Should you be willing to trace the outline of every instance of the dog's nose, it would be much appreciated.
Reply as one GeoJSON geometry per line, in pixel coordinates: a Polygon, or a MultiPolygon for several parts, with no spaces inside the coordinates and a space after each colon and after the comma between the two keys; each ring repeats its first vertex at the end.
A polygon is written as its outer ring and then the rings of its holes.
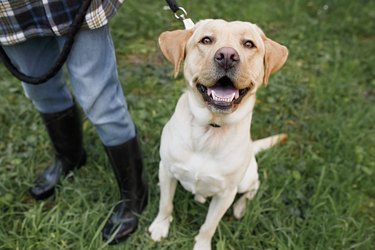
{"type": "Polygon", "coordinates": [[[214,59],[217,64],[222,68],[225,70],[232,68],[237,65],[240,60],[239,56],[236,50],[230,47],[224,47],[217,50],[217,52],[215,54],[214,59]]]}

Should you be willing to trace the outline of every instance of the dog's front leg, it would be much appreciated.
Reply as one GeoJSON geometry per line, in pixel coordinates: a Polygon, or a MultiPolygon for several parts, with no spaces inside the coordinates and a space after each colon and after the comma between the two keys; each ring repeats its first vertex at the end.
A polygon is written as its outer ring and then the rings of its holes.
{"type": "Polygon", "coordinates": [[[237,192],[237,188],[232,190],[228,191],[215,196],[211,200],[205,222],[201,227],[198,234],[195,238],[196,244],[195,242],[194,250],[211,250],[211,240],[221,219],[227,210],[233,202],[237,192]]]}
{"type": "Polygon", "coordinates": [[[159,167],[160,196],[159,211],[157,216],[149,228],[149,232],[151,233],[151,238],[155,241],[159,241],[163,238],[167,237],[169,229],[170,223],[172,221],[173,199],[176,190],[177,180],[173,178],[165,167],[161,161],[159,167]]]}

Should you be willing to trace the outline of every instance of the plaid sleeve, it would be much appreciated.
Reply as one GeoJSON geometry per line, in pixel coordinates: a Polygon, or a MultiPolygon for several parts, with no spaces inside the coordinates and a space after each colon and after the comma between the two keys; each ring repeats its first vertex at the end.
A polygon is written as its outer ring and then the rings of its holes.
{"type": "Polygon", "coordinates": [[[44,4],[45,14],[50,26],[54,33],[59,36],[64,34],[68,30],[70,25],[74,19],[75,16],[81,4],[81,1],[71,0],[49,0],[44,4]]]}
{"type": "MultiPolygon", "coordinates": [[[[48,36],[55,35],[60,36],[66,34],[80,6],[82,1],[72,0],[0,0],[0,43],[5,45],[12,44],[24,41],[29,38],[37,36],[48,36]]],[[[93,0],[86,15],[86,20],[84,27],[92,29],[98,28],[107,24],[110,18],[115,14],[117,10],[123,2],[123,0],[93,0]]]]}
{"type": "Polygon", "coordinates": [[[25,40],[28,35],[35,33],[43,33],[43,29],[49,27],[45,25],[46,21],[47,21],[42,14],[44,10],[41,2],[37,1],[32,2],[27,5],[23,4],[19,1],[0,1],[0,42],[3,44],[9,44],[25,40]]]}
{"type": "Polygon", "coordinates": [[[116,12],[123,2],[123,0],[109,0],[105,1],[93,1],[87,14],[86,15],[86,24],[90,29],[94,29],[102,26],[107,24],[110,18],[115,15],[116,12]]]}

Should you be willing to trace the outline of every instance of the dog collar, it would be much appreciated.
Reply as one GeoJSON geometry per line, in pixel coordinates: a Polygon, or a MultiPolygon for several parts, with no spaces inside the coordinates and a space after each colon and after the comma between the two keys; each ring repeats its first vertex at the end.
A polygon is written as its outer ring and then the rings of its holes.
{"type": "Polygon", "coordinates": [[[210,123],[209,125],[212,127],[216,128],[221,127],[221,126],[215,123],[210,123]]]}

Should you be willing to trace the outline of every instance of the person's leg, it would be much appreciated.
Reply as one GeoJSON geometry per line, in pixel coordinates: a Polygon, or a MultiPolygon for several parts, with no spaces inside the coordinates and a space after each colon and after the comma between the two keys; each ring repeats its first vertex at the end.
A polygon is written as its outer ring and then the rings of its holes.
{"type": "MultiPolygon", "coordinates": [[[[54,37],[47,37],[43,38],[34,38],[18,44],[13,45],[3,46],[4,50],[10,58],[12,62],[19,70],[27,75],[34,76],[38,76],[46,73],[56,59],[59,54],[59,45],[57,41],[54,37]]],[[[22,82],[25,94],[33,103],[36,109],[41,113],[54,113],[63,111],[73,106],[73,100],[64,80],[64,75],[62,70],[60,70],[55,77],[42,84],[37,85],[33,85],[22,82]]]]}
{"type": "MultiPolygon", "coordinates": [[[[99,136],[105,146],[115,146],[134,138],[136,134],[134,124],[128,110],[127,105],[119,79],[118,80],[115,52],[109,30],[107,26],[94,30],[81,30],[75,39],[75,43],[69,56],[67,62],[67,67],[74,95],[89,119],[96,128],[99,136]]],[[[59,42],[63,44],[63,39],[59,42]]]]}
{"type": "Polygon", "coordinates": [[[147,186],[143,176],[143,164],[134,124],[128,111],[126,101],[118,78],[115,52],[108,27],[106,26],[95,30],[81,30],[75,39],[75,43],[67,62],[67,66],[71,81],[73,91],[77,100],[81,105],[90,120],[96,128],[103,144],[116,178],[120,193],[120,201],[103,230],[103,238],[112,244],[117,243],[125,239],[136,230],[138,223],[138,217],[146,205],[148,197],[147,186]]]}
{"type": "MultiPolygon", "coordinates": [[[[66,174],[70,171],[84,164],[86,156],[83,148],[81,127],[79,114],[75,106],[71,95],[65,83],[62,69],[57,75],[45,83],[38,85],[31,85],[26,83],[22,83],[26,95],[33,103],[35,107],[40,114],[50,138],[54,149],[55,158],[53,163],[45,169],[41,175],[36,179],[35,184],[30,190],[31,195],[36,199],[45,199],[53,194],[55,187],[58,183],[61,176],[66,174]]],[[[7,54],[15,65],[25,74],[33,76],[38,76],[44,74],[54,62],[59,53],[59,46],[57,40],[53,37],[31,39],[19,44],[3,47],[7,54]]]]}

